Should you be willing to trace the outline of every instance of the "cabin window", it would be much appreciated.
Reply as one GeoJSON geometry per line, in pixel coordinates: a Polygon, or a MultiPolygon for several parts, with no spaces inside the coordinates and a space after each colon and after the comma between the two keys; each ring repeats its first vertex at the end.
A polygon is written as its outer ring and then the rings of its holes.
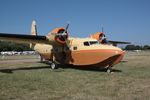
{"type": "Polygon", "coordinates": [[[73,50],[77,50],[77,47],[73,47],[73,50]]]}
{"type": "Polygon", "coordinates": [[[51,49],[51,52],[58,52],[60,50],[58,48],[55,48],[51,49]]]}
{"type": "Polygon", "coordinates": [[[83,43],[85,47],[86,46],[88,46],[99,43],[96,41],[87,41],[83,43]]]}
{"type": "Polygon", "coordinates": [[[51,52],[54,52],[54,49],[51,49],[51,52]]]}
{"type": "Polygon", "coordinates": [[[90,45],[89,42],[84,42],[84,46],[89,46],[90,45]]]}
{"type": "Polygon", "coordinates": [[[90,45],[97,44],[99,43],[96,41],[89,41],[90,45]]]}

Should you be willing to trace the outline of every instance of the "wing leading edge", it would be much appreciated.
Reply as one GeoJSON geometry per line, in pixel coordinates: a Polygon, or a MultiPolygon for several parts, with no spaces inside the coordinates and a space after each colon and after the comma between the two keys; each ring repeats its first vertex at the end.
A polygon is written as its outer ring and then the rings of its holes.
{"type": "Polygon", "coordinates": [[[113,44],[115,46],[117,46],[119,44],[132,44],[130,42],[126,42],[116,41],[109,41],[108,39],[108,43],[113,44]]]}
{"type": "Polygon", "coordinates": [[[14,42],[25,43],[39,43],[46,44],[50,44],[49,39],[45,36],[40,36],[30,35],[16,34],[1,33],[0,34],[0,40],[5,40],[14,42]]]}

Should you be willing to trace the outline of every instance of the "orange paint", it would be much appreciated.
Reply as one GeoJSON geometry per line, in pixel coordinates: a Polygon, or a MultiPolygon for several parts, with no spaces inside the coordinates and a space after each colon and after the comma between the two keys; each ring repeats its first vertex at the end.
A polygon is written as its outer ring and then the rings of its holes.
{"type": "MultiPolygon", "coordinates": [[[[66,52],[64,53],[77,52],[90,52],[103,51],[108,51],[113,52],[118,51],[116,52],[124,53],[126,51],[114,50],[82,50],[78,51],[72,51],[66,52]]],[[[52,52],[47,52],[49,53],[41,53],[44,54],[48,54],[52,52]]]]}
{"type": "Polygon", "coordinates": [[[102,35],[103,34],[105,36],[102,32],[97,32],[99,33],[93,34],[92,33],[91,37],[96,39],[99,40],[100,40],[100,35],[102,35]]]}
{"type": "MultiPolygon", "coordinates": [[[[105,50],[86,50],[74,51],[70,51],[73,52],[90,52],[103,51],[108,51],[115,52],[115,51],[119,52],[123,52],[125,51],[115,50],[107,50],[103,49],[105,50]]],[[[68,53],[70,52],[65,52],[68,53]]]]}
{"type": "MultiPolygon", "coordinates": [[[[57,28],[52,31],[51,32],[51,33],[56,34],[58,34],[60,30],[64,30],[66,29],[59,27],[61,28],[57,28]]],[[[56,35],[54,38],[56,42],[60,43],[61,44],[66,44],[66,42],[65,41],[61,41],[56,35]]],[[[52,35],[50,34],[46,35],[49,37],[52,35]]],[[[67,37],[68,39],[68,35],[67,33],[67,37]]]]}
{"type": "Polygon", "coordinates": [[[66,29],[59,27],[61,28],[57,28],[50,32],[52,33],[56,33],[56,35],[59,31],[60,30],[64,30],[66,29]]]}
{"type": "Polygon", "coordinates": [[[32,32],[32,34],[35,34],[37,32],[32,32]]]}
{"type": "MultiPolygon", "coordinates": [[[[59,60],[60,62],[61,63],[68,64],[72,64],[78,66],[83,66],[90,65],[101,68],[105,68],[109,66],[107,65],[113,66],[113,65],[118,63],[122,58],[124,54],[124,51],[118,50],[111,50],[105,49],[103,50],[85,50],[75,51],[65,52],[67,57],[65,58],[67,59],[62,59],[64,58],[63,53],[64,52],[55,52],[53,53],[55,56],[58,62],[59,60]]],[[[43,57],[44,55],[45,57],[50,59],[51,52],[47,53],[42,53],[43,57]]]]}
{"type": "MultiPolygon", "coordinates": [[[[104,49],[105,50],[100,49],[102,50],[86,50],[74,51],[66,52],[64,53],[77,52],[91,52],[102,51],[106,51],[115,52],[116,51],[121,53],[125,53],[125,51],[115,50],[110,50],[106,49],[108,50],[104,49]]],[[[52,53],[50,52],[48,53],[41,53],[43,54],[47,54],[52,53]]]]}

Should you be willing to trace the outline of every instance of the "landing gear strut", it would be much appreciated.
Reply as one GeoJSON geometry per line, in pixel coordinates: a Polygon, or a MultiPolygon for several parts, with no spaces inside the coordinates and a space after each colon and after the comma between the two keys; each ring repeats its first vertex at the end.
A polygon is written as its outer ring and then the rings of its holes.
{"type": "Polygon", "coordinates": [[[52,55],[52,59],[48,62],[50,62],[50,65],[51,69],[57,69],[58,67],[58,63],[57,63],[54,55],[52,55]]]}

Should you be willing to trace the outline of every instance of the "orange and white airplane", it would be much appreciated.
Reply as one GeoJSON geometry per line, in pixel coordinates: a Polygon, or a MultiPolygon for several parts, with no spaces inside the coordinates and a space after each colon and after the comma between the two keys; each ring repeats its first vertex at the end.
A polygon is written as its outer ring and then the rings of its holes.
{"type": "Polygon", "coordinates": [[[71,64],[77,66],[89,66],[98,67],[102,69],[108,69],[109,72],[111,68],[111,67],[120,62],[123,57],[125,52],[116,46],[118,44],[128,44],[128,42],[124,42],[110,41],[106,40],[106,37],[104,33],[103,32],[99,32],[95,34],[92,34],[90,37],[86,38],[75,38],[69,37],[67,29],[68,29],[69,25],[69,23],[66,28],[57,28],[52,31],[46,36],[41,36],[37,35],[36,24],[35,20],[34,22],[33,20],[31,27],[31,35],[14,34],[0,33],[0,40],[6,40],[14,42],[25,43],[30,43],[30,47],[34,50],[38,52],[44,59],[52,62],[51,64],[51,68],[53,69],[57,68],[57,63],[64,64],[71,64]]]}

